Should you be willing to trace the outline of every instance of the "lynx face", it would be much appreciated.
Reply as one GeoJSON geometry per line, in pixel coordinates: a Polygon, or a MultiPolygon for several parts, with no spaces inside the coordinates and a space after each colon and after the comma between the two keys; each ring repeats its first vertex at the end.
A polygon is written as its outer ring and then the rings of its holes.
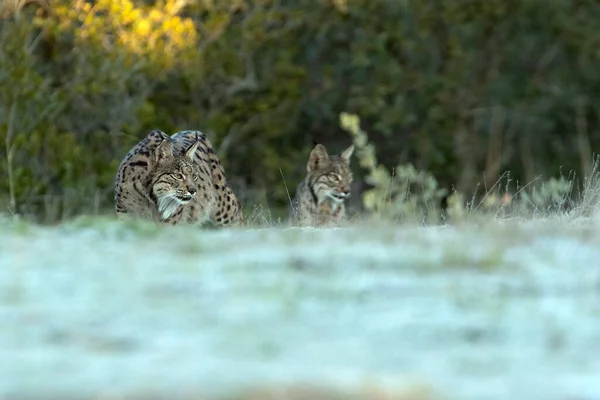
{"type": "Polygon", "coordinates": [[[152,194],[156,200],[159,212],[164,220],[175,214],[179,206],[188,204],[197,195],[197,182],[199,177],[197,169],[193,161],[196,150],[198,146],[198,142],[191,146],[184,155],[176,156],[174,155],[171,141],[165,140],[157,147],[155,155],[156,169],[153,180],[151,182],[151,190],[152,194]]]}
{"type": "Polygon", "coordinates": [[[353,147],[348,149],[340,155],[329,156],[322,145],[317,145],[312,151],[307,165],[307,169],[309,180],[309,185],[314,192],[317,198],[317,202],[321,203],[324,199],[329,198],[333,202],[337,204],[341,203],[346,199],[350,197],[350,188],[353,178],[350,168],[349,159],[353,151],[353,147]]]}
{"type": "Polygon", "coordinates": [[[336,155],[329,155],[323,145],[317,144],[311,152],[306,166],[307,174],[304,180],[298,185],[295,196],[290,208],[290,217],[292,224],[314,226],[337,225],[345,220],[345,209],[344,200],[350,197],[350,188],[353,178],[350,166],[350,159],[355,146],[349,147],[341,153],[336,155]]]}

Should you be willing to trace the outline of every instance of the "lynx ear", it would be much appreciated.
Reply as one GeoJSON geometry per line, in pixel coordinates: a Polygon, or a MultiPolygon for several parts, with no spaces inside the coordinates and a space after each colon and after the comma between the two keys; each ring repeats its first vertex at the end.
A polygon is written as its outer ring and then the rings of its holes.
{"type": "Polygon", "coordinates": [[[191,161],[194,161],[194,158],[197,150],[200,143],[200,142],[197,137],[196,140],[188,149],[185,154],[191,161]]]}
{"type": "Polygon", "coordinates": [[[307,164],[307,171],[310,172],[319,169],[325,163],[329,161],[329,156],[325,147],[321,144],[317,144],[311,152],[309,156],[309,160],[307,164]]]}
{"type": "Polygon", "coordinates": [[[354,145],[352,145],[350,146],[340,154],[340,158],[345,162],[349,164],[351,156],[352,156],[354,149],[354,145]]]}
{"type": "Polygon", "coordinates": [[[156,130],[155,130],[160,136],[163,140],[168,140],[171,138],[163,131],[158,129],[156,130]]]}
{"type": "Polygon", "coordinates": [[[168,135],[159,129],[154,129],[148,133],[147,138],[148,139],[152,142],[160,143],[161,141],[169,138],[168,135]]]}
{"type": "Polygon", "coordinates": [[[156,147],[155,152],[155,160],[157,163],[163,161],[173,158],[173,148],[172,143],[170,139],[165,139],[156,147]]]}

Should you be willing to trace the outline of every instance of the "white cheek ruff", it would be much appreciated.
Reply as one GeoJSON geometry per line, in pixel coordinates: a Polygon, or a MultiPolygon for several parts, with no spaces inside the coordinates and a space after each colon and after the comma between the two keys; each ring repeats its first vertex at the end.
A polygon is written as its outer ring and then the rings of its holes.
{"type": "Polygon", "coordinates": [[[180,200],[176,197],[171,195],[167,195],[158,199],[158,210],[162,218],[165,220],[172,216],[177,210],[179,206],[185,203],[180,200]]]}

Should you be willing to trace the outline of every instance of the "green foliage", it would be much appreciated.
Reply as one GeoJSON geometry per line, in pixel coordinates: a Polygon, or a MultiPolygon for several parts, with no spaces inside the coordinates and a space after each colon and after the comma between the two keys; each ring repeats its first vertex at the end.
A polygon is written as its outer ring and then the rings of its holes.
{"type": "Polygon", "coordinates": [[[340,113],[340,124],[343,129],[352,135],[360,165],[368,171],[364,181],[373,187],[365,190],[362,196],[365,211],[388,220],[417,216],[420,220],[425,217],[440,217],[437,213],[442,197],[446,195],[446,190],[439,188],[436,179],[430,174],[423,171],[417,171],[411,164],[399,165],[390,173],[387,168],[377,163],[374,146],[368,142],[368,135],[360,129],[360,121],[358,116],[345,113],[340,113]]]}
{"type": "MultiPolygon", "coordinates": [[[[369,212],[381,206],[394,215],[408,214],[410,208],[427,209],[443,188],[472,194],[481,183],[497,181],[508,169],[516,181],[531,182],[540,175],[546,180],[562,169],[588,177],[592,168],[592,150],[600,145],[600,109],[594,101],[600,94],[598,2],[469,0],[413,2],[374,0],[300,0],[293,2],[224,0],[220,1],[60,0],[49,2],[3,2],[0,11],[0,174],[0,208],[51,220],[112,208],[113,180],[119,162],[132,145],[154,127],[170,133],[184,128],[205,130],[217,148],[232,184],[247,204],[263,203],[269,209],[287,206],[288,198],[282,175],[291,191],[303,176],[306,157],[314,140],[333,147],[346,145],[347,135],[338,123],[341,111],[360,116],[363,129],[369,132],[369,145],[378,150],[375,170],[366,169],[374,185],[364,203],[369,212]],[[418,201],[407,195],[402,181],[417,182],[418,201]],[[385,195],[386,182],[396,190],[385,195]],[[382,205],[386,195],[395,207],[382,205]]],[[[546,209],[527,190],[522,202],[546,209]]],[[[483,197],[470,201],[479,205],[483,197]]]]}
{"type": "Polygon", "coordinates": [[[510,176],[508,174],[497,181],[496,185],[487,191],[478,203],[474,198],[468,206],[469,213],[481,213],[492,214],[497,218],[520,217],[546,217],[567,211],[573,207],[574,201],[572,196],[573,186],[573,180],[564,177],[556,178],[552,177],[544,181],[533,181],[521,187],[512,188],[510,176]]]}
{"type": "Polygon", "coordinates": [[[521,208],[530,209],[535,213],[550,214],[563,210],[568,206],[569,200],[569,196],[572,190],[572,182],[562,178],[551,178],[540,185],[534,186],[531,191],[522,191],[518,193],[516,206],[521,208]]]}
{"type": "Polygon", "coordinates": [[[593,216],[598,213],[600,204],[600,156],[596,156],[593,163],[593,167],[589,175],[584,176],[583,185],[583,189],[577,203],[577,207],[572,211],[572,215],[576,217],[579,216],[588,217],[593,216]]]}

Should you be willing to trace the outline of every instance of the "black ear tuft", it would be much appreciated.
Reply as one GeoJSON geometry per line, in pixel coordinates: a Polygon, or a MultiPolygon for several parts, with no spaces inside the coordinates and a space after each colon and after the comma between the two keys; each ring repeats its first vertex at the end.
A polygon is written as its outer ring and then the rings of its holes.
{"type": "Polygon", "coordinates": [[[319,144],[315,139],[312,140],[313,146],[313,147],[319,144]]]}

